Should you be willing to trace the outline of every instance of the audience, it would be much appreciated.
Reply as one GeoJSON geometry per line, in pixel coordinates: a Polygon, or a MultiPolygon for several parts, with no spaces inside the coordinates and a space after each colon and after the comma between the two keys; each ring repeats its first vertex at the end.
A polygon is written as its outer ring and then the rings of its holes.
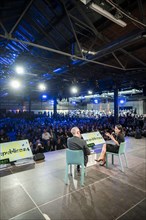
{"type": "MultiPolygon", "coordinates": [[[[9,112],[4,114],[0,114],[0,143],[18,140],[28,139],[32,143],[33,149],[37,148],[36,143],[39,139],[44,151],[63,149],[67,148],[67,138],[72,137],[71,130],[72,127],[78,127],[81,133],[97,131],[101,133],[105,140],[108,140],[108,138],[105,134],[107,132],[111,133],[114,129],[114,117],[113,113],[108,114],[108,115],[103,112],[85,110],[78,110],[74,111],[71,111],[67,114],[58,114],[55,118],[53,114],[37,114],[26,112],[18,112],[20,113],[9,112]]],[[[126,136],[138,137],[146,137],[146,119],[143,115],[139,115],[132,111],[121,110],[119,113],[119,124],[121,124],[124,132],[126,136]]]]}

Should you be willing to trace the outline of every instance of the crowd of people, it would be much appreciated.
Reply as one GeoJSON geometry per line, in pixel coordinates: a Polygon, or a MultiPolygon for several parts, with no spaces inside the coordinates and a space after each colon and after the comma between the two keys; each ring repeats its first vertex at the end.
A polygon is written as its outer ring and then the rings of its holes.
{"type": "MultiPolygon", "coordinates": [[[[81,118],[78,114],[78,110],[71,113],[65,114],[57,114],[54,118],[54,114],[37,114],[26,112],[18,112],[20,113],[9,112],[4,114],[0,114],[0,143],[12,141],[28,139],[33,153],[42,152],[47,152],[47,151],[63,149],[67,147],[67,138],[72,136],[71,131],[72,127],[79,127],[81,134],[89,132],[98,131],[102,134],[103,138],[107,138],[108,137],[104,134],[108,132],[111,133],[114,129],[114,115],[98,114],[98,118],[96,113],[96,117],[93,117],[93,113],[90,118],[89,115],[81,118]]],[[[132,136],[136,138],[146,137],[146,118],[142,115],[138,115],[133,112],[128,111],[126,112],[120,112],[119,117],[119,122],[122,126],[126,136],[132,136]]]]}

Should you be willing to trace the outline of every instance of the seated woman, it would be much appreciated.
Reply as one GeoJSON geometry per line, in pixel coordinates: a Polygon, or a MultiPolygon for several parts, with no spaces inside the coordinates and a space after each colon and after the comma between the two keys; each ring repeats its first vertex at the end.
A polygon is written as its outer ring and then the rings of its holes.
{"type": "Polygon", "coordinates": [[[98,159],[98,160],[95,161],[100,162],[102,161],[103,162],[99,165],[104,166],[106,162],[105,159],[106,155],[106,151],[116,153],[118,153],[120,144],[121,143],[125,141],[123,130],[122,126],[120,125],[116,125],[114,131],[115,129],[115,137],[113,136],[114,135],[107,132],[106,134],[115,144],[116,145],[112,144],[105,144],[103,145],[101,153],[98,159]]]}

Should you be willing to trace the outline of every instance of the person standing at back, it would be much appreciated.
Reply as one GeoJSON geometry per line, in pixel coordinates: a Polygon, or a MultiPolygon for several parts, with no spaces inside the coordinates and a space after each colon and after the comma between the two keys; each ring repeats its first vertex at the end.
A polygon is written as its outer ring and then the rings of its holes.
{"type": "MultiPolygon", "coordinates": [[[[73,136],[73,137],[68,138],[67,141],[67,145],[70,150],[83,150],[84,156],[84,164],[86,167],[88,160],[88,155],[90,155],[90,151],[85,140],[81,139],[81,135],[80,131],[78,127],[73,127],[71,130],[71,132],[73,136]]],[[[78,164],[77,166],[77,170],[79,173],[80,169],[80,167],[78,164]]]]}
{"type": "Polygon", "coordinates": [[[48,152],[50,149],[50,142],[51,136],[49,132],[45,129],[44,130],[42,134],[42,139],[45,150],[46,151],[48,152]]]}

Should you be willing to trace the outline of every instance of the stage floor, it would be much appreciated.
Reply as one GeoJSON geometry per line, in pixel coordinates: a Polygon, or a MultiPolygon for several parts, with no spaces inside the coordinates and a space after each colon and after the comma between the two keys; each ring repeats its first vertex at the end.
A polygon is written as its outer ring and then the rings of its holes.
{"type": "Polygon", "coordinates": [[[138,139],[126,137],[127,155],[129,167],[125,169],[125,173],[121,172],[118,162],[118,158],[115,159],[115,165],[109,164],[109,168],[102,167],[97,164],[87,167],[87,175],[85,178],[85,187],[80,187],[80,177],[75,172],[73,177],[69,176],[69,185],[64,185],[65,165],[65,150],[45,153],[46,158],[44,162],[39,162],[34,165],[30,165],[13,169],[10,168],[4,171],[0,171],[0,198],[1,208],[0,212],[1,220],[13,219],[14,220],[41,220],[45,219],[58,220],[110,220],[118,219],[123,220],[144,220],[146,216],[146,200],[145,196],[146,188],[146,138],[138,139]]]}

